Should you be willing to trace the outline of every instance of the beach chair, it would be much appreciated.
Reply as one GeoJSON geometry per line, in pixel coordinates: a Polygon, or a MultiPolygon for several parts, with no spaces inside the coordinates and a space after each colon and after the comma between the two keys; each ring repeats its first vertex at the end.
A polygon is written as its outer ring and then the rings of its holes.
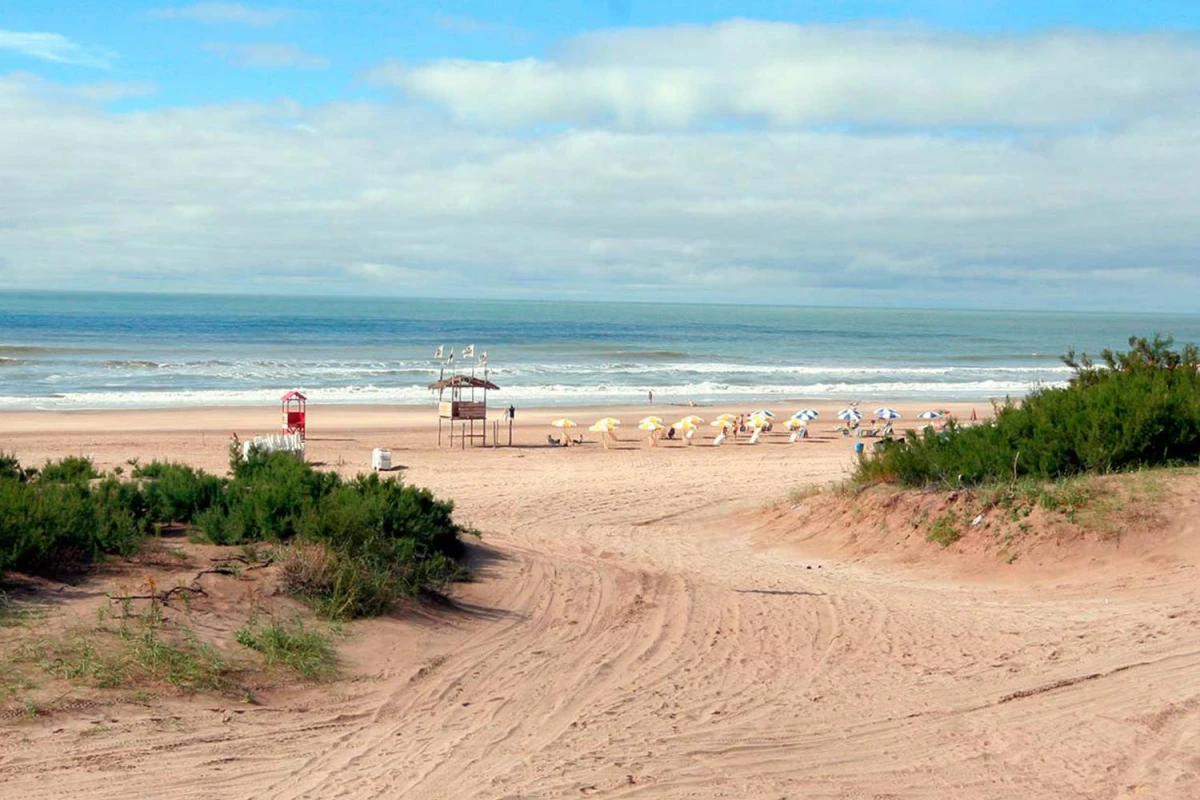
{"type": "Polygon", "coordinates": [[[761,436],[763,429],[761,428],[756,428],[753,432],[749,440],[748,444],[757,444],[761,436]]]}
{"type": "Polygon", "coordinates": [[[724,432],[717,434],[712,443],[713,446],[720,446],[725,441],[726,435],[724,432]]]}

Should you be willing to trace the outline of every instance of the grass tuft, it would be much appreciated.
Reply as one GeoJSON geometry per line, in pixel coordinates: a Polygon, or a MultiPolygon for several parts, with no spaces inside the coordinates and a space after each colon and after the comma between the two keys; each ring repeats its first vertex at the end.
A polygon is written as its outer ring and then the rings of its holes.
{"type": "Polygon", "coordinates": [[[946,512],[930,523],[926,535],[927,541],[934,542],[945,548],[962,538],[963,533],[956,522],[952,512],[946,512]]]}
{"type": "Polygon", "coordinates": [[[286,625],[272,616],[266,625],[259,625],[257,619],[252,618],[248,624],[236,632],[236,640],[244,646],[261,653],[267,666],[284,666],[309,679],[322,680],[332,678],[336,673],[337,667],[336,658],[327,636],[319,631],[307,629],[301,620],[297,619],[286,625]]]}

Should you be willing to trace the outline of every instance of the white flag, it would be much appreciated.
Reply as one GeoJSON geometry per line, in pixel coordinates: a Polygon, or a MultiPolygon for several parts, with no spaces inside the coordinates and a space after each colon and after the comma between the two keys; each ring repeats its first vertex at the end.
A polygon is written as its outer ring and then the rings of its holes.
{"type": "Polygon", "coordinates": [[[465,358],[469,358],[474,357],[475,351],[474,345],[472,344],[465,347],[462,352],[462,356],[465,358]]]}
{"type": "Polygon", "coordinates": [[[481,355],[479,359],[480,364],[486,364],[488,359],[487,353],[485,350],[481,355]]]}
{"type": "Polygon", "coordinates": [[[442,359],[444,356],[444,345],[439,345],[435,352],[435,359],[442,359]]]}
{"type": "Polygon", "coordinates": [[[449,354],[447,358],[447,361],[453,361],[454,357],[454,350],[452,347],[449,352],[449,354]]]}

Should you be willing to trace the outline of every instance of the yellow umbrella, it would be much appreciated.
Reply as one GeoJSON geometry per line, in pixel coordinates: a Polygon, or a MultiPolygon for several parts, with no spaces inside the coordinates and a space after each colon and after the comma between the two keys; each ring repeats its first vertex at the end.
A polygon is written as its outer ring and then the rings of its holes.
{"type": "Polygon", "coordinates": [[[758,417],[750,417],[750,424],[756,428],[765,428],[771,421],[765,417],[758,416],[758,417]]]}
{"type": "Polygon", "coordinates": [[[805,421],[801,419],[793,418],[786,421],[785,426],[790,430],[794,430],[805,426],[805,421]]]}
{"type": "Polygon", "coordinates": [[[730,427],[735,424],[735,420],[727,419],[718,417],[709,424],[713,427],[717,428],[730,427]]]}
{"type": "Polygon", "coordinates": [[[656,431],[664,429],[664,425],[655,418],[648,418],[641,421],[638,426],[639,429],[649,431],[656,431]]]}
{"type": "Polygon", "coordinates": [[[607,417],[597,421],[596,425],[604,425],[610,430],[621,425],[621,422],[618,418],[607,417]]]}
{"type": "Polygon", "coordinates": [[[607,424],[605,420],[600,420],[589,427],[589,430],[593,432],[607,433],[613,430],[611,426],[607,424]]]}
{"type": "Polygon", "coordinates": [[[560,418],[558,419],[552,420],[550,424],[554,427],[561,428],[577,427],[577,423],[567,418],[560,418]]]}
{"type": "Polygon", "coordinates": [[[705,419],[695,414],[683,417],[680,422],[688,423],[694,426],[703,423],[705,419]]]}
{"type": "Polygon", "coordinates": [[[735,422],[738,416],[731,413],[726,412],[719,415],[714,419],[719,420],[723,420],[729,422],[735,422]]]}
{"type": "Polygon", "coordinates": [[[642,418],[639,422],[639,424],[644,424],[649,422],[656,423],[661,426],[664,421],[662,418],[655,416],[649,416],[642,418]]]}

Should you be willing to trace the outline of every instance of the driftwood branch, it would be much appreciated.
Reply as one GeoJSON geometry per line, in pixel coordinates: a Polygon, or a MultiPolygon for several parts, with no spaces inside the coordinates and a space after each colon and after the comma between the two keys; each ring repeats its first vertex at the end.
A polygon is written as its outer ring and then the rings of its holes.
{"type": "Polygon", "coordinates": [[[207,596],[207,592],[194,581],[190,586],[179,585],[169,589],[150,594],[109,595],[109,599],[113,601],[121,601],[142,599],[147,600],[157,600],[165,605],[169,604],[169,600],[173,595],[186,593],[207,596]]]}
{"type": "Polygon", "coordinates": [[[174,595],[184,593],[208,596],[199,582],[200,578],[209,574],[217,574],[234,576],[246,571],[265,568],[275,563],[273,558],[269,558],[263,561],[252,563],[240,556],[236,556],[223,559],[212,559],[216,561],[239,561],[248,565],[238,570],[226,562],[213,567],[199,571],[188,585],[178,585],[169,589],[147,594],[109,595],[109,599],[113,601],[146,600],[156,600],[167,606],[174,595]]]}

